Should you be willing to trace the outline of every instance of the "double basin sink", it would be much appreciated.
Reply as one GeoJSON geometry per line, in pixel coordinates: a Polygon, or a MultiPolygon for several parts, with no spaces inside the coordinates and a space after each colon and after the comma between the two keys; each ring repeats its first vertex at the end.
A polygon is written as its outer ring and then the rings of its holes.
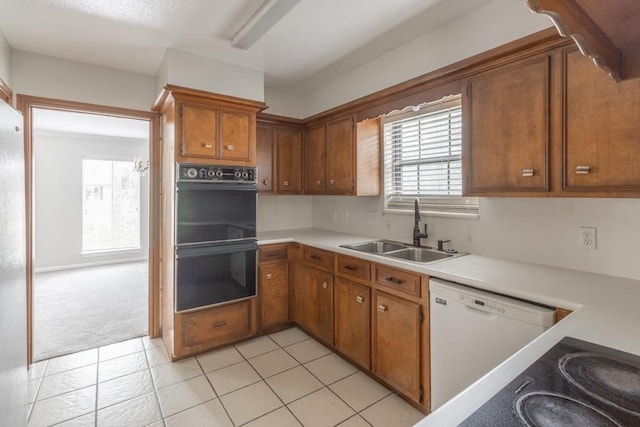
{"type": "Polygon", "coordinates": [[[449,253],[445,251],[440,251],[424,247],[415,247],[396,242],[384,240],[378,240],[369,242],[347,245],[342,245],[342,247],[367,253],[385,256],[414,262],[421,263],[429,263],[458,256],[465,255],[461,253],[449,253]]]}

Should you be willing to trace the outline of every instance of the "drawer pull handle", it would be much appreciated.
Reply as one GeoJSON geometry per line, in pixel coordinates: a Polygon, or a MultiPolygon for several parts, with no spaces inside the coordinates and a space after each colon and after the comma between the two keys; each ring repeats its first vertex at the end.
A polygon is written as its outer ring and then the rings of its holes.
{"type": "Polygon", "coordinates": [[[223,321],[219,322],[216,322],[211,325],[213,328],[217,328],[222,327],[227,325],[227,321],[223,321]]]}
{"type": "Polygon", "coordinates": [[[280,255],[280,252],[272,252],[268,254],[268,257],[275,257],[280,255]]]}
{"type": "Polygon", "coordinates": [[[405,281],[396,278],[394,277],[386,277],[384,280],[391,283],[395,285],[403,285],[401,284],[405,281]]]}
{"type": "Polygon", "coordinates": [[[267,273],[269,274],[266,274],[266,279],[270,279],[272,278],[272,274],[271,273],[267,273]]]}
{"type": "Polygon", "coordinates": [[[522,172],[522,176],[525,177],[530,177],[534,176],[534,169],[523,169],[522,172]]]}
{"type": "Polygon", "coordinates": [[[314,260],[320,260],[321,258],[320,256],[316,255],[310,255],[310,258],[314,260]]]}
{"type": "Polygon", "coordinates": [[[290,185],[289,184],[289,182],[287,181],[283,181],[283,185],[286,186],[290,185]]]}
{"type": "Polygon", "coordinates": [[[324,284],[322,285],[323,289],[327,289],[328,285],[328,284],[326,281],[322,283],[324,284]]]}
{"type": "Polygon", "coordinates": [[[379,305],[378,307],[378,311],[382,312],[386,312],[387,311],[387,307],[384,305],[379,305]]]}
{"type": "Polygon", "coordinates": [[[330,185],[335,185],[335,180],[329,180],[330,185]]]}
{"type": "Polygon", "coordinates": [[[317,180],[316,183],[316,185],[321,185],[321,182],[323,181],[317,180]]]}
{"type": "Polygon", "coordinates": [[[590,166],[586,166],[582,165],[584,166],[577,166],[576,169],[576,174],[589,174],[590,172],[590,166]]]}
{"type": "Polygon", "coordinates": [[[226,148],[228,151],[232,151],[234,150],[234,146],[232,145],[227,145],[226,148]]]}
{"type": "Polygon", "coordinates": [[[347,270],[353,271],[357,271],[358,268],[354,266],[350,265],[346,265],[343,267],[347,270]]]}
{"type": "Polygon", "coordinates": [[[358,303],[362,303],[364,302],[364,298],[361,296],[357,296],[356,298],[356,302],[358,303]]]}
{"type": "Polygon", "coordinates": [[[213,146],[213,145],[209,143],[207,143],[203,144],[204,147],[208,149],[212,148],[213,146]]]}

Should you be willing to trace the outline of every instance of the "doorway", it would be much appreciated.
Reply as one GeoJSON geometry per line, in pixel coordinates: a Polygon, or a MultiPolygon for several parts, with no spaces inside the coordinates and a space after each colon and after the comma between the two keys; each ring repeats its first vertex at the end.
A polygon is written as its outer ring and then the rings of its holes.
{"type": "Polygon", "coordinates": [[[18,103],[25,116],[25,141],[28,201],[28,281],[29,361],[36,361],[113,343],[144,335],[159,336],[157,233],[159,223],[157,185],[159,158],[156,137],[157,116],[152,113],[29,97],[18,96],[18,103]]]}

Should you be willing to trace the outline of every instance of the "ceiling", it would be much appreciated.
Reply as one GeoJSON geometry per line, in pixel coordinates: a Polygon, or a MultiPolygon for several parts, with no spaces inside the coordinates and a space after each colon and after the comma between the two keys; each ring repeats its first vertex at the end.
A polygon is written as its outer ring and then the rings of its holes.
{"type": "Polygon", "coordinates": [[[0,0],[0,30],[12,48],[77,61],[155,76],[167,48],[173,48],[263,71],[268,86],[300,93],[353,69],[491,0],[302,0],[254,45],[246,51],[232,47],[230,41],[243,24],[260,8],[265,0],[0,0]]]}

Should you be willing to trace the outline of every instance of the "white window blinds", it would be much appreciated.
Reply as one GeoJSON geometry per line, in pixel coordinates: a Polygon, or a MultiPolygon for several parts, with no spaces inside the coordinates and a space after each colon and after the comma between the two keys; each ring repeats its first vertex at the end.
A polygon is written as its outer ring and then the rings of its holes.
{"type": "Polygon", "coordinates": [[[478,217],[478,203],[477,198],[462,197],[462,164],[461,160],[462,126],[462,116],[460,95],[447,97],[438,101],[422,105],[417,109],[393,113],[383,119],[384,143],[384,173],[386,209],[392,211],[412,210],[414,201],[418,197],[421,211],[437,215],[478,217]]]}

